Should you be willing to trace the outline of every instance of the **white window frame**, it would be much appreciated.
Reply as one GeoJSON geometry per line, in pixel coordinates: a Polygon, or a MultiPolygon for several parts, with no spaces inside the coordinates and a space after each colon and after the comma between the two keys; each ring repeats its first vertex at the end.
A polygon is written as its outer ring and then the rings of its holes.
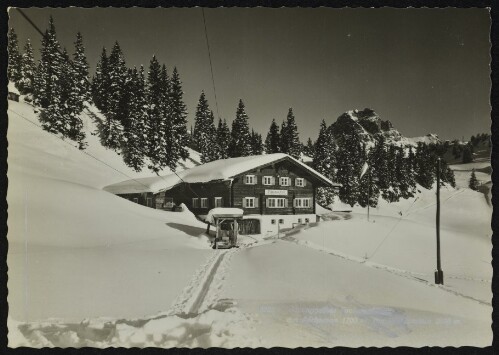
{"type": "Polygon", "coordinates": [[[287,206],[287,198],[281,198],[273,197],[271,198],[267,198],[266,205],[267,208],[286,208],[287,206]]]}
{"type": "Polygon", "coordinates": [[[208,198],[201,198],[200,201],[200,207],[203,208],[208,208],[208,198]]]}
{"type": "Polygon", "coordinates": [[[300,187],[304,187],[305,185],[305,179],[303,178],[296,178],[295,181],[295,186],[300,187]]]}
{"type": "Polygon", "coordinates": [[[192,207],[195,208],[199,208],[199,198],[192,198],[192,207]]]}
{"type": "Polygon", "coordinates": [[[282,186],[290,186],[291,182],[291,181],[290,177],[280,177],[279,180],[279,185],[282,186]],[[283,181],[285,181],[288,183],[283,183],[283,181]]]}
{"type": "Polygon", "coordinates": [[[214,200],[214,207],[223,207],[222,197],[215,197],[214,200]]]}
{"type": "Polygon", "coordinates": [[[309,224],[307,223],[309,223],[309,218],[305,218],[305,223],[309,224]]]}
{"type": "Polygon", "coordinates": [[[271,224],[274,225],[276,224],[276,219],[271,219],[271,224]]]}
{"type": "Polygon", "coordinates": [[[255,202],[255,197],[245,197],[244,200],[244,208],[254,208],[256,207],[255,202]]]}
{"type": "Polygon", "coordinates": [[[284,224],[284,219],[279,219],[279,224],[284,224]]]}
{"type": "Polygon", "coordinates": [[[308,198],[295,198],[293,204],[294,207],[297,208],[311,208],[312,206],[312,198],[306,197],[308,198]]]}
{"type": "Polygon", "coordinates": [[[256,175],[245,175],[245,184],[250,185],[256,185],[257,183],[257,179],[256,175]]]}
{"type": "Polygon", "coordinates": [[[262,180],[262,184],[268,186],[275,185],[275,181],[273,176],[263,176],[262,180]]]}

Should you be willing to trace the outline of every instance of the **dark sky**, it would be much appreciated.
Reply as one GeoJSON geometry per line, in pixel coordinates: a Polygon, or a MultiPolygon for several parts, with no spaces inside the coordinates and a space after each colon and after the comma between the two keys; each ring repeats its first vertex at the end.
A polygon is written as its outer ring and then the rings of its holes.
{"type": "MultiPolygon", "coordinates": [[[[239,97],[245,102],[251,125],[264,136],[273,117],[280,123],[286,116],[289,107],[293,107],[302,142],[309,137],[316,139],[321,118],[330,124],[342,113],[351,109],[373,108],[383,119],[389,119],[402,134],[412,137],[436,132],[442,139],[467,138],[476,133],[490,131],[489,13],[487,9],[264,9],[225,8],[205,10],[220,116],[231,122],[234,118],[239,97]]],[[[205,91],[211,107],[216,112],[201,8],[169,9],[77,9],[30,9],[23,10],[42,30],[46,29],[50,14],[54,16],[58,39],[72,53],[76,31],[82,32],[92,73],[103,45],[109,50],[116,40],[120,43],[129,66],[144,64],[146,68],[153,53],[171,69],[177,65],[184,86],[185,98],[191,123],[201,90],[205,91]]],[[[37,56],[41,38],[15,10],[10,10],[10,25],[15,28],[22,46],[28,37],[32,40],[37,56]]]]}

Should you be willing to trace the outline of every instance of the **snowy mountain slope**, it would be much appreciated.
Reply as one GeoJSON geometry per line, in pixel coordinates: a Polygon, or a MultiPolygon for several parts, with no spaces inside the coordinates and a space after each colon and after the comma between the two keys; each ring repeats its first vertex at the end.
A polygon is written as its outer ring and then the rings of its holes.
{"type": "Polygon", "coordinates": [[[335,122],[330,126],[335,138],[341,137],[344,133],[355,132],[360,136],[362,141],[366,143],[368,148],[374,144],[375,136],[382,135],[385,139],[386,144],[392,144],[403,147],[411,146],[416,147],[418,142],[429,144],[442,143],[436,134],[427,134],[426,136],[409,138],[404,136],[394,127],[390,121],[383,121],[376,112],[368,108],[361,110],[351,110],[346,112],[339,116],[335,122]]]}
{"type": "MultiPolygon", "coordinates": [[[[91,107],[81,115],[88,145],[84,152],[76,149],[77,144],[67,139],[63,141],[54,135],[42,130],[36,114],[32,106],[26,103],[9,101],[8,114],[9,118],[8,141],[15,144],[15,149],[9,149],[9,165],[15,166],[22,161],[23,171],[27,171],[38,175],[77,182],[92,187],[99,188],[117,182],[132,178],[145,177],[153,175],[146,167],[140,172],[136,172],[124,164],[122,157],[114,151],[105,148],[101,145],[97,136],[92,134],[96,132],[96,126],[89,112],[93,115],[98,114],[95,108],[91,107]]],[[[179,170],[192,167],[200,164],[199,154],[191,149],[189,149],[191,156],[188,160],[179,163],[179,170]]],[[[165,169],[159,173],[165,175],[171,173],[170,169],[165,169]]]]}
{"type": "MultiPolygon", "coordinates": [[[[70,320],[101,316],[137,317],[167,309],[188,282],[192,274],[210,251],[209,244],[203,235],[206,226],[187,211],[180,213],[162,212],[134,204],[101,190],[102,186],[124,179],[123,173],[130,176],[139,176],[148,172],[136,173],[126,168],[118,155],[101,147],[93,136],[88,135],[89,144],[88,151],[82,152],[72,145],[41,129],[30,105],[9,101],[8,154],[8,236],[9,296],[10,316],[17,321],[28,321],[53,317],[70,320]]],[[[87,120],[87,132],[94,130],[87,120]]]]}

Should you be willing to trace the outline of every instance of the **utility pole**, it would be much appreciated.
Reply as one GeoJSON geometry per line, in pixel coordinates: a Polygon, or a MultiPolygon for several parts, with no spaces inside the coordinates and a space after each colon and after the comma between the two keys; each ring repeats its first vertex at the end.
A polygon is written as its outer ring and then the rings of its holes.
{"type": "Polygon", "coordinates": [[[370,166],[368,169],[368,192],[367,209],[367,220],[369,223],[370,209],[370,193],[371,177],[370,166]]]}
{"type": "Polygon", "coordinates": [[[444,279],[443,272],[441,268],[440,245],[440,157],[437,160],[437,186],[436,197],[437,201],[436,218],[436,227],[437,249],[437,269],[435,272],[435,284],[444,284],[444,279]]]}

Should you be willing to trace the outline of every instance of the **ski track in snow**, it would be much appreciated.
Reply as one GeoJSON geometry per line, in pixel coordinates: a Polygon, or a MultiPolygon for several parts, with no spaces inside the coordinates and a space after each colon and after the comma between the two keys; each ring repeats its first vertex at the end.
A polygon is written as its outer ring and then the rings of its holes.
{"type": "Polygon", "coordinates": [[[233,254],[239,250],[238,248],[226,250],[214,250],[214,252],[196,272],[191,280],[174,302],[169,311],[166,312],[165,315],[188,315],[193,316],[198,314],[216,304],[221,289],[228,269],[228,265],[233,254]]]}

